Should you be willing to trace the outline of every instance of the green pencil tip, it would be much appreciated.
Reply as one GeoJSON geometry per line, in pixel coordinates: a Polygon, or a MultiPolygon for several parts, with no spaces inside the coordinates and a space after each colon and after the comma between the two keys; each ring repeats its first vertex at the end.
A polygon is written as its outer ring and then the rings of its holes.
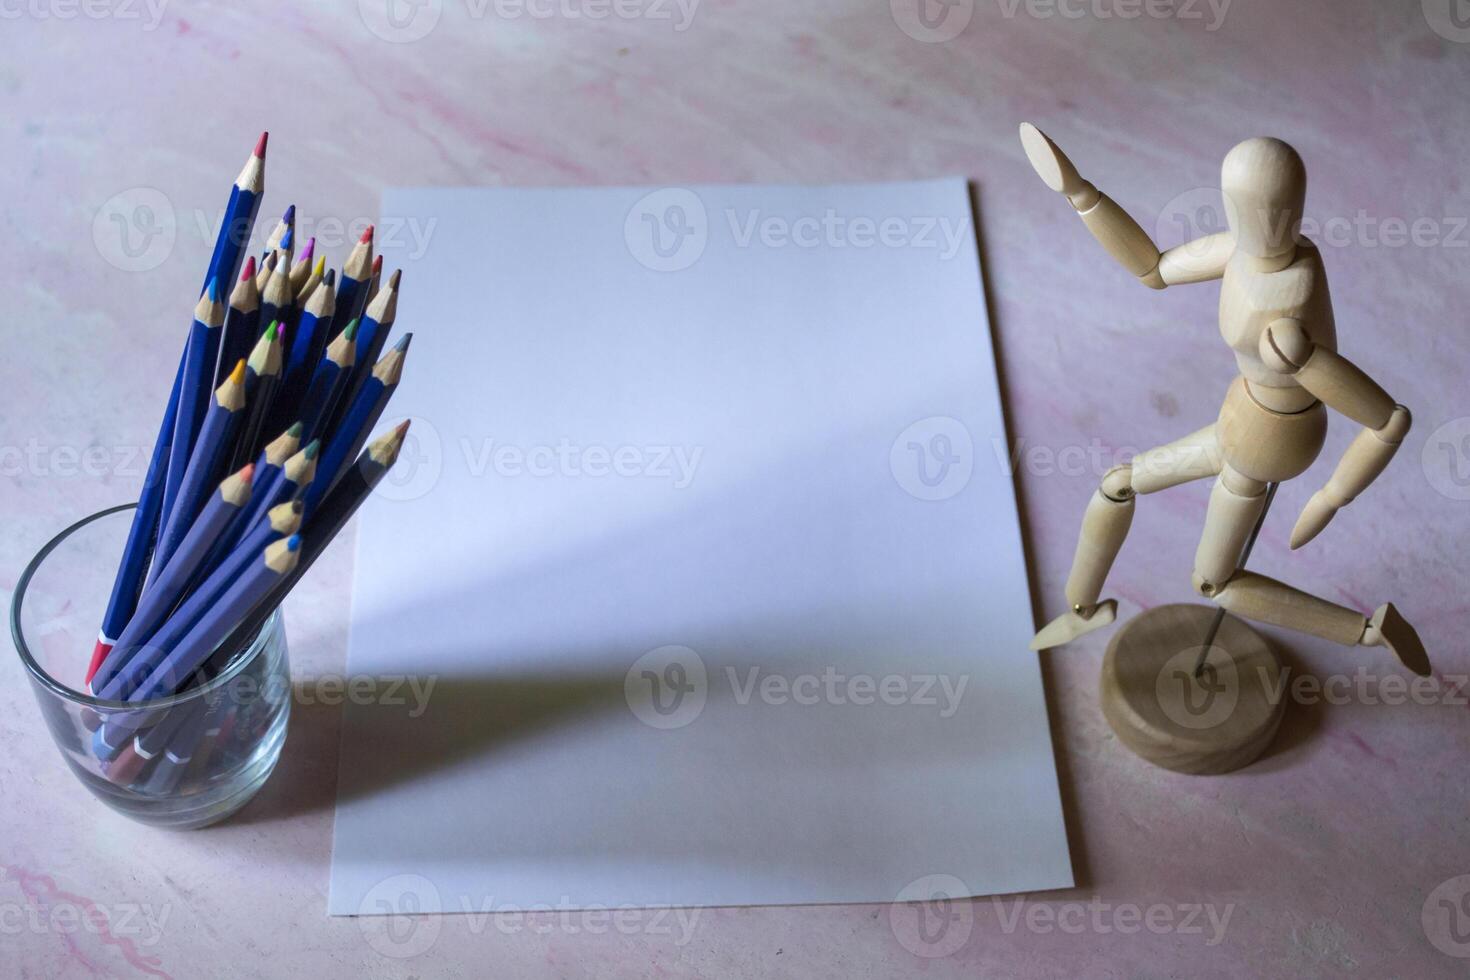
{"type": "Polygon", "coordinates": [[[266,342],[272,342],[276,340],[278,336],[278,321],[273,320],[267,330],[265,336],[266,342]]]}
{"type": "Polygon", "coordinates": [[[288,428],[287,433],[291,436],[299,439],[303,431],[302,423],[299,420],[288,428]]]}
{"type": "Polygon", "coordinates": [[[355,340],[358,331],[359,323],[359,319],[353,319],[343,331],[343,336],[349,340],[355,340]]]}
{"type": "Polygon", "coordinates": [[[308,460],[313,459],[318,455],[320,447],[320,439],[314,439],[304,450],[305,456],[308,460]]]}

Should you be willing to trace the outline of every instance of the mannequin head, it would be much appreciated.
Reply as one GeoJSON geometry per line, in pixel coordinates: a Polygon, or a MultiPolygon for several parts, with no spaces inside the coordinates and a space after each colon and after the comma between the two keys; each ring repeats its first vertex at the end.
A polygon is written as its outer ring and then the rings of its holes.
{"type": "Polygon", "coordinates": [[[1280,258],[1294,253],[1305,199],[1306,173],[1300,157],[1292,147],[1279,139],[1258,137],[1239,143],[1227,154],[1222,167],[1222,185],[1228,222],[1239,251],[1263,259],[1280,258]]]}

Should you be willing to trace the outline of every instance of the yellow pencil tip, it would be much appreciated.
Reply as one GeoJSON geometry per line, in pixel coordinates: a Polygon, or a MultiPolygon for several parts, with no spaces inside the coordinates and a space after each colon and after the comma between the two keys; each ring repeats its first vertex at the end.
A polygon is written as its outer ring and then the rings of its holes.
{"type": "Polygon", "coordinates": [[[228,378],[232,383],[239,384],[243,384],[246,370],[246,360],[242,358],[237,361],[238,362],[228,378]]]}

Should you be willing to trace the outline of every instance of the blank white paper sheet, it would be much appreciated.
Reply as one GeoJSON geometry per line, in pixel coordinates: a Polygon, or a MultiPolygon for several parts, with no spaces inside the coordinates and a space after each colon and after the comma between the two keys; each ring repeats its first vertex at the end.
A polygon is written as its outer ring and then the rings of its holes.
{"type": "Polygon", "coordinates": [[[861,185],[566,189],[424,189],[388,191],[378,227],[388,266],[405,269],[396,330],[415,332],[404,378],[384,420],[414,419],[404,456],[359,517],[348,678],[378,678],[375,697],[347,688],[330,894],[331,913],[891,902],[942,880],[950,897],[1063,888],[1073,883],[1037,657],[1026,648],[1034,627],[967,184],[949,180],[861,185]]]}

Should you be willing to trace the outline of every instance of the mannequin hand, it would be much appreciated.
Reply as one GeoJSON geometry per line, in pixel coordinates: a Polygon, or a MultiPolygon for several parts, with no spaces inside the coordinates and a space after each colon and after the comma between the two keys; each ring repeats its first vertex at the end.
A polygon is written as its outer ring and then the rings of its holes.
{"type": "Polygon", "coordinates": [[[1294,550],[1306,544],[1325,528],[1340,508],[1330,501],[1325,490],[1319,490],[1309,499],[1293,529],[1290,539],[1290,547],[1294,550]]]}
{"type": "Polygon", "coordinates": [[[1099,194],[1093,185],[1081,177],[1069,158],[1043,133],[1030,123],[1021,123],[1020,136],[1026,155],[1034,170],[1051,189],[1067,196],[1077,210],[1084,210],[1096,202],[1099,194]]]}

